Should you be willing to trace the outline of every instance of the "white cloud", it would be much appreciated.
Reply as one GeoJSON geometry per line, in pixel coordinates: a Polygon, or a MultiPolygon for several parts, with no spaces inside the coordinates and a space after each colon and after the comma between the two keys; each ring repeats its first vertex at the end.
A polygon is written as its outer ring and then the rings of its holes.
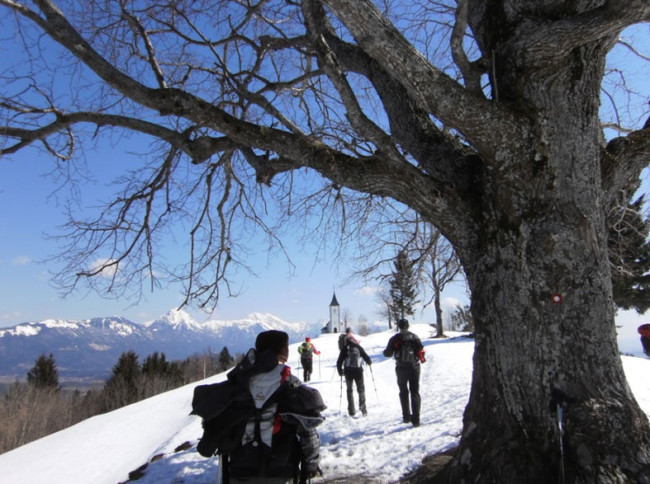
{"type": "MultiPolygon", "coordinates": [[[[109,264],[114,261],[111,259],[103,258],[99,258],[94,261],[89,268],[89,271],[93,271],[98,270],[101,266],[109,264]]],[[[111,278],[115,276],[117,270],[117,266],[112,266],[106,267],[101,271],[100,276],[107,278],[111,278]]]]}
{"type": "Polygon", "coordinates": [[[443,299],[442,304],[445,309],[450,310],[455,310],[458,306],[462,307],[463,306],[463,302],[456,298],[451,297],[447,297],[443,299]]]}
{"type": "Polygon", "coordinates": [[[4,324],[8,323],[12,323],[13,325],[15,321],[17,321],[22,320],[24,317],[23,313],[19,311],[11,311],[13,312],[8,312],[0,314],[0,322],[4,324]]]}
{"type": "Polygon", "coordinates": [[[20,255],[22,256],[15,257],[12,261],[12,265],[22,266],[30,264],[32,261],[31,257],[24,255],[20,255]]]}
{"type": "Polygon", "coordinates": [[[373,296],[378,293],[381,289],[381,288],[377,286],[371,287],[373,286],[366,286],[359,288],[354,291],[355,294],[365,296],[373,296]]]}

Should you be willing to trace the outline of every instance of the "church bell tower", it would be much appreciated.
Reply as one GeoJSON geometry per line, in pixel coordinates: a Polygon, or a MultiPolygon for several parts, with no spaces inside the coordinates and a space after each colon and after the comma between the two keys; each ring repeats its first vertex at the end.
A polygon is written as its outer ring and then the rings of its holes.
{"type": "Polygon", "coordinates": [[[330,316],[329,321],[327,327],[329,333],[340,332],[340,307],[334,292],[332,300],[329,307],[330,309],[330,316]]]}

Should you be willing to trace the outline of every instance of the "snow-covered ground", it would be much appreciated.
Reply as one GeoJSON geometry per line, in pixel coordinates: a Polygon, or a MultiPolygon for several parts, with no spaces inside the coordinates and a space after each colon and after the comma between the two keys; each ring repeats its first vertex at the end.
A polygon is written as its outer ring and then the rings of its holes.
{"type": "MultiPolygon", "coordinates": [[[[312,385],[320,391],[329,408],[325,411],[326,421],[320,428],[321,442],[321,466],[327,478],[360,476],[371,477],[378,483],[393,482],[418,466],[426,455],[448,449],[459,440],[463,411],[468,399],[472,368],[473,340],[461,337],[438,340],[428,339],[432,329],[426,325],[414,325],[411,329],[423,338],[428,361],[422,368],[421,380],[422,414],[419,429],[402,423],[393,360],[382,357],[382,351],[392,333],[388,331],[361,338],[361,343],[373,360],[372,371],[364,371],[369,415],[353,419],[347,415],[345,391],[334,367],[338,355],[337,335],[322,335],[311,340],[322,353],[315,361],[312,385]]],[[[130,472],[148,463],[143,475],[137,482],[141,484],[184,484],[214,482],[218,467],[217,458],[205,459],[196,452],[195,446],[202,433],[200,418],[189,415],[194,387],[199,384],[217,382],[226,378],[224,373],[200,383],[194,383],[118,410],[86,420],[70,428],[26,445],[0,456],[0,480],[4,483],[29,484],[118,483],[128,481],[130,472]],[[186,441],[192,445],[187,449],[179,449],[186,441]]],[[[650,416],[650,360],[625,356],[623,360],[629,383],[641,407],[650,416]]],[[[297,376],[302,377],[297,348],[299,341],[291,346],[289,363],[297,376]]]]}

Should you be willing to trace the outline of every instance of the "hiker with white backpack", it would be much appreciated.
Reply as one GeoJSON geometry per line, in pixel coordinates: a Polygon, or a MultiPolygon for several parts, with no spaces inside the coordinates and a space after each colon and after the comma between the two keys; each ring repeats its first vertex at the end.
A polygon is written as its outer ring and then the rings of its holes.
{"type": "Polygon", "coordinates": [[[318,475],[323,476],[319,466],[320,456],[320,438],[316,428],[324,419],[321,414],[326,408],[318,391],[305,385],[291,373],[286,363],[289,352],[289,335],[283,331],[269,330],[258,334],[255,344],[229,374],[224,382],[195,387],[191,413],[202,417],[203,435],[197,446],[198,453],[206,457],[219,456],[219,480],[224,484],[305,484],[318,475]]]}
{"type": "Polygon", "coordinates": [[[353,385],[356,385],[359,402],[359,409],[364,417],[367,413],[364,378],[362,366],[364,362],[370,367],[372,363],[370,358],[362,347],[356,342],[351,339],[346,339],[343,347],[340,352],[337,362],[337,370],[340,377],[345,376],[348,405],[348,414],[353,417],[356,413],[353,385]]]}

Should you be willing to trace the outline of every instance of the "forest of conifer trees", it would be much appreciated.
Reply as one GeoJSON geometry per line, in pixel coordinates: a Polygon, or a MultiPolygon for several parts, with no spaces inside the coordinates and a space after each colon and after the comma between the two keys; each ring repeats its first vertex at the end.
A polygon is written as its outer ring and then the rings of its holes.
{"type": "Polygon", "coordinates": [[[121,354],[113,368],[110,376],[103,386],[88,388],[70,388],[61,385],[54,355],[40,355],[26,376],[26,381],[18,381],[8,386],[0,399],[0,454],[73,425],[92,416],[111,411],[149,397],[210,376],[224,371],[232,367],[240,356],[233,357],[225,346],[218,354],[209,350],[201,354],[195,354],[181,361],[167,361],[165,354],[156,352],[149,355],[140,363],[138,355],[132,350],[121,354]]]}

